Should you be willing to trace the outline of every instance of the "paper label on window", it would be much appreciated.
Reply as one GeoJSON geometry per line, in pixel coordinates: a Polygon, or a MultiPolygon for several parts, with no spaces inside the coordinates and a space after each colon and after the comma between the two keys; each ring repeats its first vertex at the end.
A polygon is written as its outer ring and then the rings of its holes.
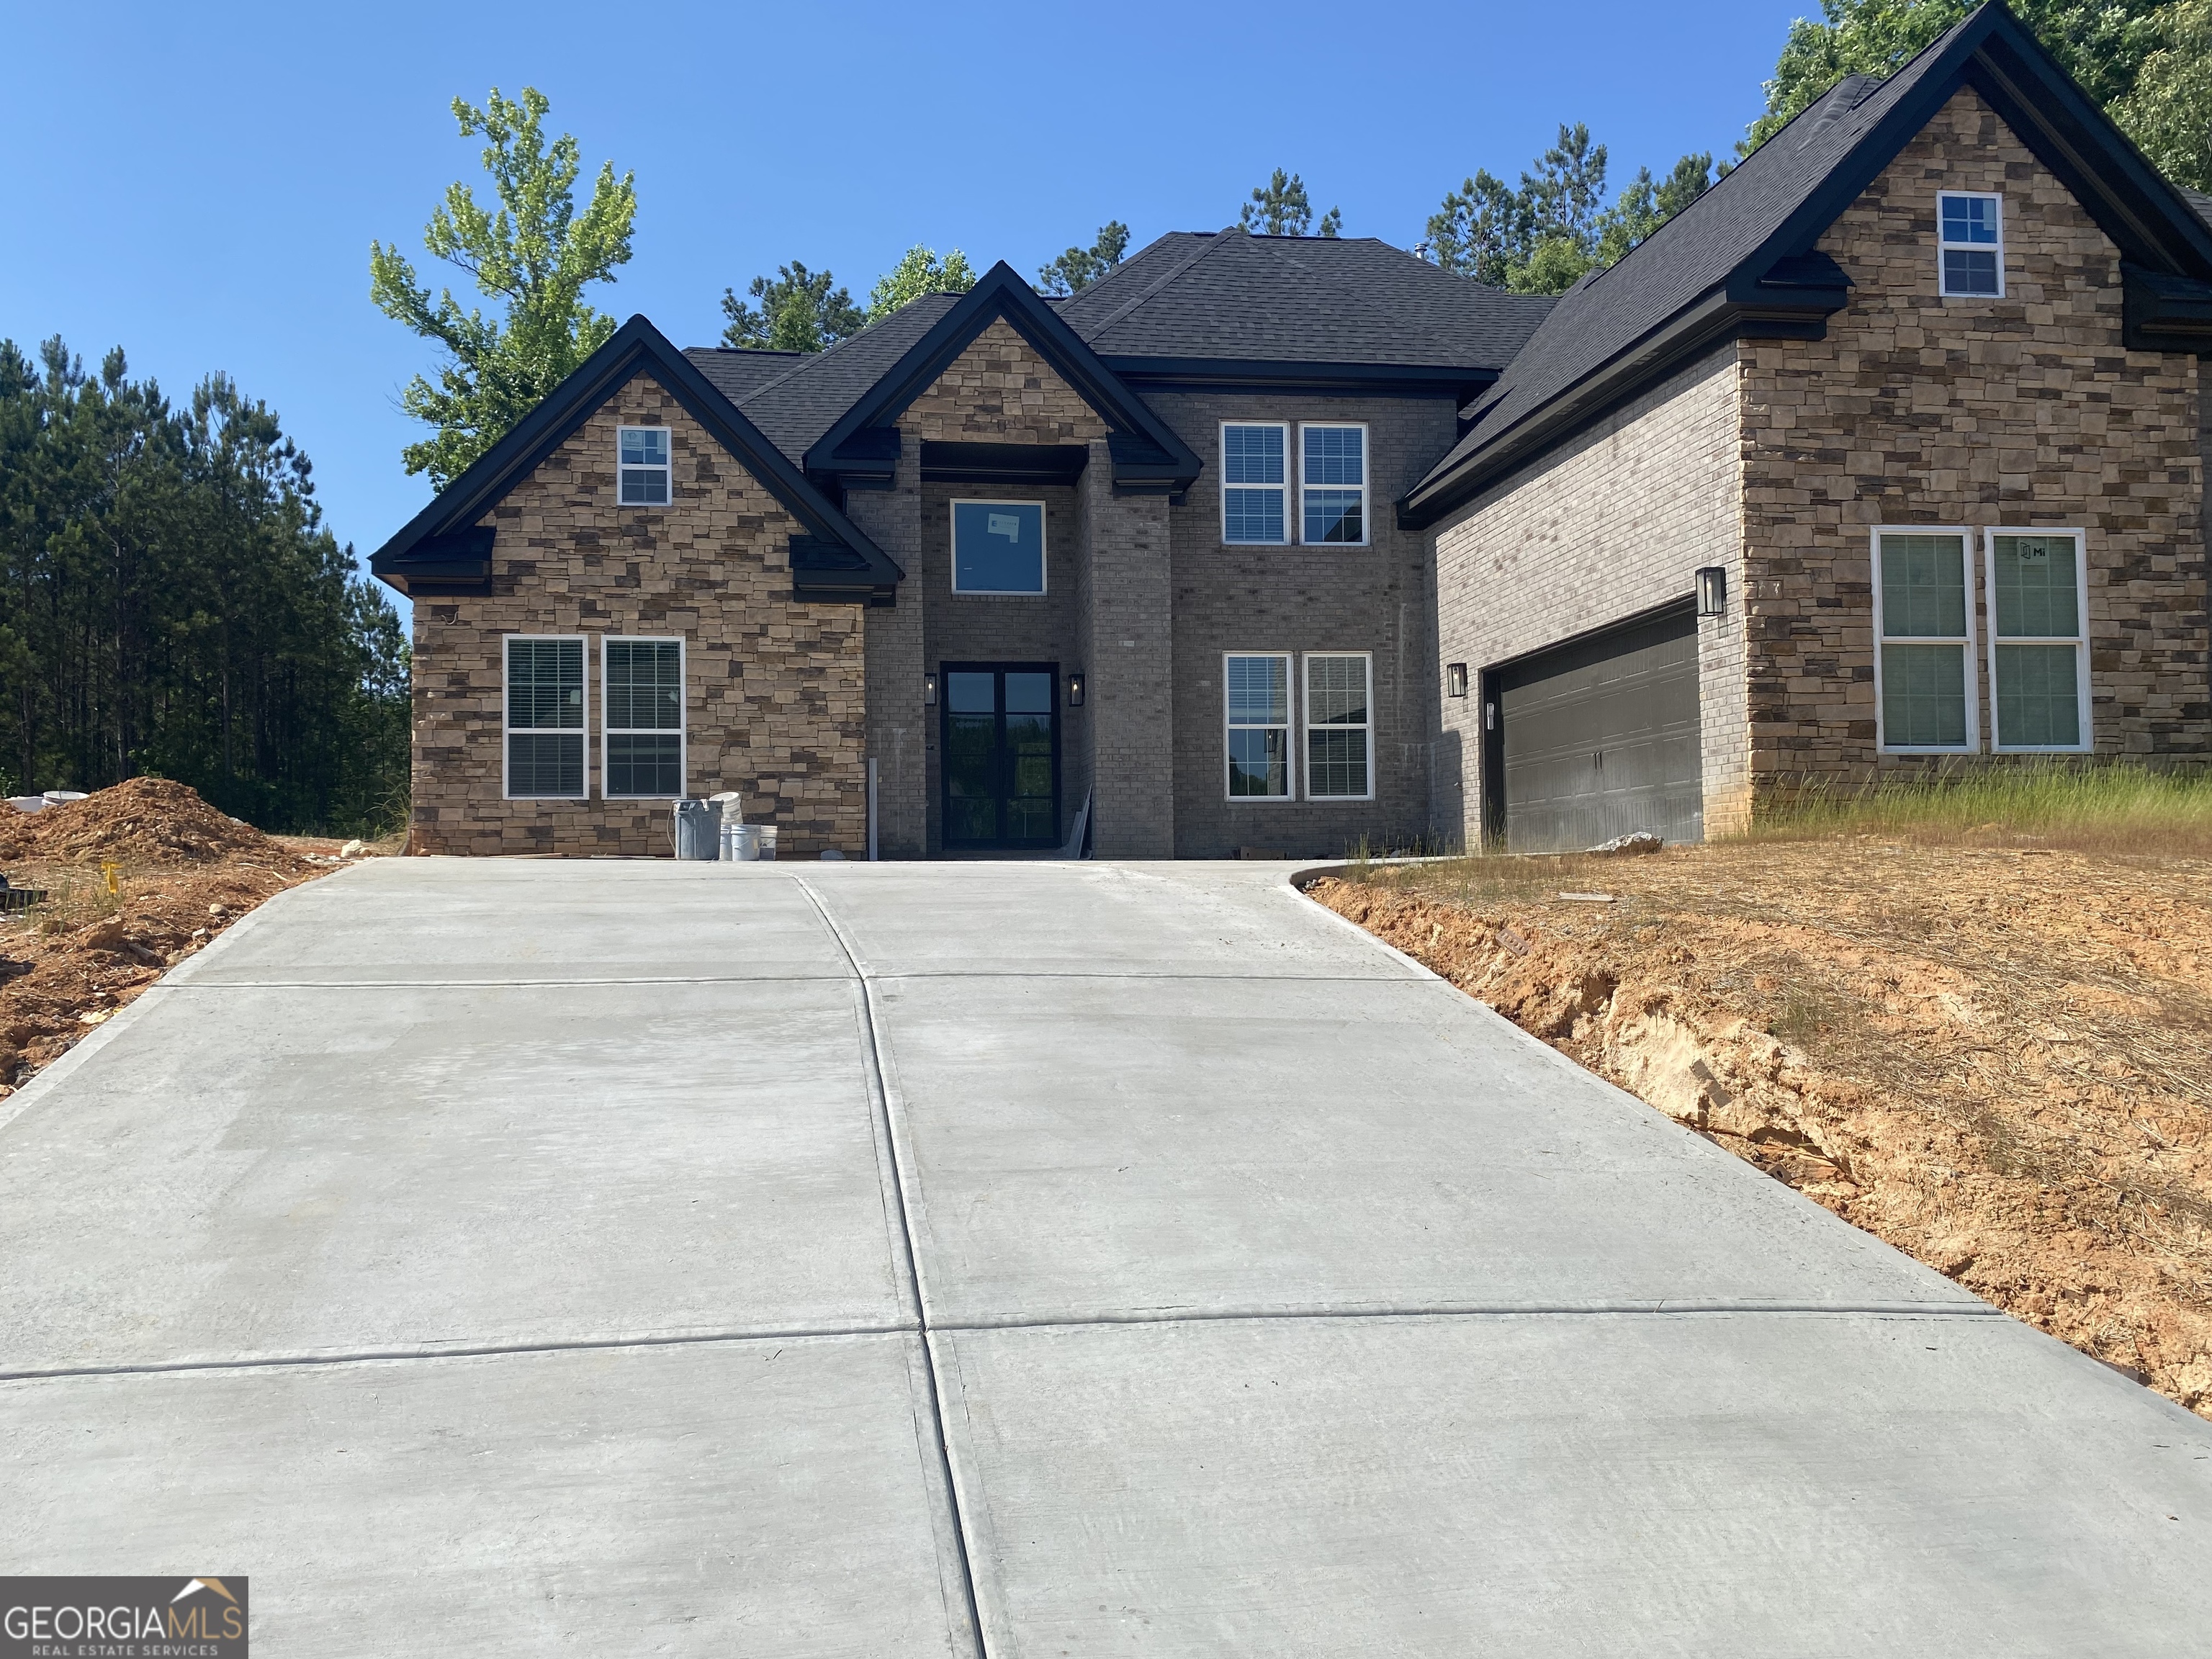
{"type": "Polygon", "coordinates": [[[988,534],[1004,536],[1011,542],[1018,543],[1020,522],[1018,515],[993,513],[987,516],[987,531],[988,534]]]}

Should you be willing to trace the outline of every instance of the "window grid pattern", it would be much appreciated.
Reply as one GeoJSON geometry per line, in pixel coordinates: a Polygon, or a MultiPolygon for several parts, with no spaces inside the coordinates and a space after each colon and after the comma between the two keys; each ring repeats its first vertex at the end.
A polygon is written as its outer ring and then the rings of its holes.
{"type": "Polygon", "coordinates": [[[677,639],[607,639],[602,647],[605,669],[604,723],[606,795],[611,798],[676,799],[684,793],[684,681],[682,642],[677,639]]]}
{"type": "Polygon", "coordinates": [[[1289,799],[1291,793],[1290,744],[1290,659],[1286,654],[1229,655],[1224,664],[1227,781],[1228,795],[1233,799],[1289,799]]]}
{"type": "Polygon", "coordinates": [[[585,794],[585,653],[583,639],[509,636],[506,642],[506,732],[507,795],[511,799],[581,799],[585,794]]]}
{"type": "Polygon", "coordinates": [[[1364,799],[1370,794],[1370,659],[1364,654],[1309,654],[1305,659],[1307,793],[1310,799],[1364,799]]]}
{"type": "Polygon", "coordinates": [[[1994,706],[1994,743],[1998,749],[2078,749],[2085,746],[2081,704],[2081,678],[2086,640],[2080,586],[2079,544],[2073,535],[1990,533],[1989,576],[1992,616],[1991,681],[1994,706]]]}
{"type": "Polygon", "coordinates": [[[665,506],[671,501],[672,457],[669,428],[624,427],[618,430],[618,498],[623,506],[665,506]]]}
{"type": "Polygon", "coordinates": [[[1364,428],[1309,425],[1302,428],[1302,537],[1309,544],[1365,544],[1365,432],[1364,428]]]}
{"type": "Polygon", "coordinates": [[[1942,277],[1941,290],[1945,296],[1996,297],[2002,296],[2002,198],[1995,195],[1942,192],[1939,194],[1939,255],[1942,277]]]}
{"type": "Polygon", "coordinates": [[[1225,543],[1279,544],[1288,541],[1286,428],[1279,424],[1225,425],[1222,428],[1223,467],[1223,536],[1225,543]]]}
{"type": "Polygon", "coordinates": [[[1966,538],[1963,534],[1880,534],[1876,556],[1881,615],[1880,715],[1881,747],[1905,750],[1965,750],[1972,746],[1969,614],[1966,538]]]}

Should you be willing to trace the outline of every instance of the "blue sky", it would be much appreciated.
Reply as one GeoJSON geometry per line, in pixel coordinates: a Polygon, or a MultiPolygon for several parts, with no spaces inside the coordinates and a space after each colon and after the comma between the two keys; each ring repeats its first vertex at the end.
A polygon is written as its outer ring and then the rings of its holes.
{"type": "Polygon", "coordinates": [[[1610,147],[1615,182],[1692,149],[1727,150],[1754,114],[1798,0],[1715,0],[1690,8],[1622,4],[1211,4],[689,6],[629,0],[622,5],[7,6],[1,16],[0,152],[11,159],[7,255],[0,259],[0,332],[26,346],[57,331],[89,361],[116,343],[174,397],[218,368],[274,407],[312,458],[329,522],[365,556],[429,498],[426,482],[404,474],[398,452],[418,431],[397,409],[398,388],[434,354],[367,301],[368,242],[398,239],[435,284],[419,234],[447,183],[480,178],[477,141],[458,137],[449,100],[535,84],[553,100],[550,125],[638,179],[635,258],[594,303],[622,318],[641,310],[683,345],[716,340],[720,291],[795,257],[830,270],[860,297],[908,245],[964,248],[979,269],[1002,257],[1026,274],[1113,216],[1131,225],[1137,245],[1167,229],[1218,228],[1273,166],[1302,173],[1320,210],[1341,205],[1346,233],[1412,245],[1442,196],[1480,165],[1512,179],[1572,118],[1610,147]]]}

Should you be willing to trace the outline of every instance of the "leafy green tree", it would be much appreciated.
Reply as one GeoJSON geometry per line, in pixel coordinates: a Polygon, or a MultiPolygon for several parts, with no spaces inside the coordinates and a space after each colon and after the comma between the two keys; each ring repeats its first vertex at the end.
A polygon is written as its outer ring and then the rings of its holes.
{"type": "Polygon", "coordinates": [[[466,183],[453,183],[424,232],[428,251],[466,272],[482,295],[505,306],[505,318],[488,318],[475,306],[465,310],[448,287],[434,299],[397,246],[372,242],[371,298],[379,307],[449,354],[434,382],[417,374],[402,392],[403,408],[436,429],[434,435],[403,450],[407,471],[428,474],[441,489],[523,417],[614,331],[617,324],[580,298],[590,283],[613,281],[616,268],[629,261],[635,204],[633,173],[616,179],[611,163],[603,163],[587,204],[577,213],[573,190],[580,172],[579,146],[568,133],[547,145],[541,126],[550,101],[533,88],[525,88],[520,103],[504,99],[496,88],[481,111],[456,97],[452,107],[463,137],[481,133],[489,141],[482,154],[499,200],[496,212],[479,205],[466,183]]]}
{"type": "Polygon", "coordinates": [[[1070,246],[1062,254],[1039,270],[1037,286],[1043,294],[1065,297],[1080,292],[1116,268],[1124,259],[1131,234],[1127,226],[1116,219],[1100,228],[1095,242],[1087,249],[1070,246]]]}
{"type": "Polygon", "coordinates": [[[1585,124],[1560,125],[1558,142],[1536,160],[1534,172],[1522,172],[1517,190],[1482,169],[1448,196],[1427,224],[1427,248],[1437,264],[1483,283],[1526,293],[1562,293],[1590,270],[1615,263],[1711,185],[1711,155],[1683,156],[1662,181],[1644,167],[1616,200],[1607,203],[1607,147],[1593,143],[1585,124]]]}
{"type": "Polygon", "coordinates": [[[961,250],[954,249],[942,260],[927,246],[918,244],[906,252],[894,269],[878,279],[871,292],[867,314],[869,322],[879,321],[923,295],[939,292],[961,293],[974,286],[977,277],[961,250]]]}
{"type": "MultiPolygon", "coordinates": [[[[1974,8],[1978,0],[1822,0],[1823,21],[1800,19],[1791,25],[1773,77],[1766,82],[1767,107],[1737,148],[1746,155],[1844,77],[1856,72],[1887,76],[1974,8]]],[[[2160,15],[2177,8],[2168,0],[2016,0],[2014,11],[2100,106],[2123,105],[2114,112],[2124,128],[2134,112],[2124,105],[2148,58],[2162,51],[2191,52],[2191,35],[2160,15]]],[[[2163,83],[2177,86],[2185,77],[2177,72],[2163,83]]]]}
{"type": "Polygon", "coordinates": [[[145,773],[187,781],[223,810],[275,830],[379,830],[404,821],[409,761],[409,653],[394,607],[323,525],[308,463],[269,410],[220,374],[203,380],[185,407],[173,407],[153,382],[132,380],[118,349],[92,374],[54,338],[33,359],[0,340],[0,793],[63,787],[91,789],[145,773]]]}
{"type": "Polygon", "coordinates": [[[2160,46],[2142,61],[2133,87],[2110,106],[2112,116],[2168,176],[2199,191],[2212,191],[2212,0],[2183,0],[2161,9],[2158,17],[2160,46]]]}
{"type": "MultiPolygon", "coordinates": [[[[1254,234],[1273,235],[1305,235],[1313,223],[1313,210],[1301,177],[1276,167],[1266,185],[1252,190],[1249,201],[1240,208],[1238,227],[1254,234]]],[[[1327,239],[1341,235],[1341,210],[1334,206],[1321,220],[1317,234],[1327,239]]]]}
{"type": "Polygon", "coordinates": [[[801,261],[779,266],[778,277],[755,276],[747,291],[759,304],[757,307],[738,298],[734,290],[726,288],[720,304],[728,320],[720,342],[725,346],[816,353],[860,331],[869,320],[844,287],[833,287],[834,278],[829,270],[811,274],[801,261]]]}

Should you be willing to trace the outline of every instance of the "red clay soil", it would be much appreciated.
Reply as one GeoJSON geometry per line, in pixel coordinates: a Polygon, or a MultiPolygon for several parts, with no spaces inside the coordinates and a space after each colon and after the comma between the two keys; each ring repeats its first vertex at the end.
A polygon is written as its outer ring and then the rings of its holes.
{"type": "Polygon", "coordinates": [[[1391,869],[1314,884],[1312,894],[1601,1075],[2010,1312],[2212,1418],[2212,863],[2008,848],[1900,846],[1866,839],[1717,845],[1630,860],[1482,860],[1391,869]]]}
{"type": "Polygon", "coordinates": [[[218,811],[185,785],[142,778],[30,815],[0,805],[0,871],[12,886],[45,891],[44,903],[0,917],[0,1098],[9,1095],[161,976],[270,896],[337,867],[337,844],[272,838],[218,811]]]}

